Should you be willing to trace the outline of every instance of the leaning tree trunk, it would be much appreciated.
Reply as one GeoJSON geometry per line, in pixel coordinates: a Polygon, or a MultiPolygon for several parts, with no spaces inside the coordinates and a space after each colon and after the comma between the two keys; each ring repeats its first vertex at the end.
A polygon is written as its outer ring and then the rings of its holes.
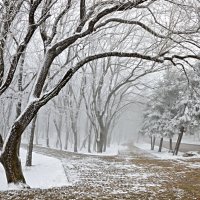
{"type": "Polygon", "coordinates": [[[12,129],[10,135],[10,136],[7,142],[4,150],[1,156],[1,162],[5,170],[7,179],[7,182],[10,183],[21,184],[19,183],[26,184],[25,179],[23,175],[21,166],[21,162],[18,156],[18,145],[20,140],[21,132],[22,134],[23,130],[21,130],[20,124],[15,124],[12,129]]]}
{"type": "Polygon", "coordinates": [[[162,150],[163,140],[163,136],[160,140],[159,148],[158,152],[161,152],[162,150]]]}
{"type": "Polygon", "coordinates": [[[175,148],[173,154],[174,155],[178,155],[178,153],[180,146],[182,138],[184,132],[184,128],[183,125],[180,129],[180,133],[179,133],[175,148]]]}
{"type": "Polygon", "coordinates": [[[25,112],[21,114],[19,118],[15,121],[4,143],[4,147],[2,153],[0,157],[0,161],[4,167],[8,183],[12,183],[21,185],[21,186],[25,187],[27,186],[23,174],[21,164],[21,162],[18,156],[18,146],[21,136],[26,128],[38,111],[41,106],[36,100],[35,102],[33,102],[26,108],[25,112]]]}
{"type": "Polygon", "coordinates": [[[35,131],[36,123],[37,115],[33,118],[31,130],[30,137],[27,149],[26,165],[27,166],[32,166],[32,160],[33,144],[35,131]]]}

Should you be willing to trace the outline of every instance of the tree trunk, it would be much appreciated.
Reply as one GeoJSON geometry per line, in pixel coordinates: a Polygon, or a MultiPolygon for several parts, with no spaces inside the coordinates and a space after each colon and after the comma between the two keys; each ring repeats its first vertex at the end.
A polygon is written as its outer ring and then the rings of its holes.
{"type": "Polygon", "coordinates": [[[160,143],[158,152],[161,152],[162,150],[163,140],[163,136],[160,140],[160,143]]]}
{"type": "MultiPolygon", "coordinates": [[[[19,94],[16,110],[16,118],[18,118],[20,116],[22,108],[22,94],[23,90],[22,86],[23,76],[23,69],[25,57],[25,52],[23,52],[21,58],[21,60],[19,68],[18,83],[18,90],[19,94]]],[[[18,143],[18,157],[20,152],[21,139],[21,137],[18,143]]]]}
{"type": "MultiPolygon", "coordinates": [[[[21,95],[20,93],[20,97],[17,103],[16,112],[16,118],[18,118],[21,113],[21,109],[22,103],[21,105],[22,98],[21,100],[21,95]]],[[[21,140],[21,136],[20,139],[18,142],[17,148],[18,156],[20,155],[20,150],[21,140]]]]}
{"type": "Polygon", "coordinates": [[[65,138],[65,144],[64,149],[67,150],[68,149],[68,145],[69,135],[69,131],[67,131],[65,138]]]}
{"type": "Polygon", "coordinates": [[[12,128],[12,129],[4,150],[1,156],[1,162],[5,170],[6,175],[8,184],[9,183],[13,183],[17,185],[20,185],[24,187],[27,187],[22,171],[21,164],[20,160],[18,156],[18,145],[20,138],[21,134],[23,131],[19,123],[17,125],[16,122],[12,128]]]}
{"type": "Polygon", "coordinates": [[[94,130],[95,132],[94,136],[93,140],[94,138],[93,143],[93,151],[96,152],[97,152],[97,142],[98,134],[96,130],[94,130]]]}
{"type": "Polygon", "coordinates": [[[151,136],[151,150],[154,150],[156,137],[155,136],[151,136]]]}
{"type": "Polygon", "coordinates": [[[178,155],[178,153],[181,142],[184,131],[184,129],[183,125],[180,129],[180,131],[176,144],[173,155],[178,155]]]}
{"type": "MultiPolygon", "coordinates": [[[[35,138],[34,136],[35,140],[35,145],[36,145],[40,144],[38,142],[38,136],[39,132],[38,127],[37,125],[35,132],[35,138]]],[[[38,123],[38,119],[37,122],[35,123],[38,123]]]]}
{"type": "Polygon", "coordinates": [[[30,104],[26,109],[24,113],[23,112],[14,123],[10,130],[4,143],[4,146],[3,151],[0,157],[0,160],[5,170],[8,183],[12,183],[21,185],[24,187],[28,187],[24,184],[26,183],[22,172],[21,164],[20,160],[18,156],[18,144],[23,133],[25,129],[34,117],[38,111],[41,106],[41,105],[36,101],[30,104]]]}
{"type": "Polygon", "coordinates": [[[88,153],[91,153],[91,144],[92,139],[91,135],[92,137],[91,131],[88,138],[88,153]]]}
{"type": "Polygon", "coordinates": [[[2,150],[3,144],[3,139],[0,133],[0,152],[2,150]]]}
{"type": "Polygon", "coordinates": [[[103,142],[100,140],[96,142],[97,146],[97,153],[102,153],[103,151],[103,142]]]}
{"type": "Polygon", "coordinates": [[[77,120],[74,120],[72,116],[71,115],[71,120],[72,120],[71,124],[71,128],[73,133],[74,145],[74,152],[78,152],[78,138],[77,125],[75,121],[77,120]]]}
{"type": "MultiPolygon", "coordinates": [[[[69,130],[68,119],[66,115],[65,117],[65,127],[66,131],[65,138],[65,142],[64,149],[67,150],[68,149],[69,135],[69,130]]],[[[65,107],[66,107],[66,106],[64,103],[65,107]]],[[[65,101],[64,100],[64,102],[65,102],[65,101]]]]}
{"type": "Polygon", "coordinates": [[[169,141],[169,152],[172,153],[173,151],[172,142],[172,138],[170,138],[169,141]]]}
{"type": "Polygon", "coordinates": [[[96,141],[97,145],[97,153],[102,153],[103,152],[104,142],[104,138],[105,140],[104,135],[104,133],[101,129],[99,139],[97,136],[97,143],[96,141]]]}
{"type": "Polygon", "coordinates": [[[89,126],[89,130],[88,128],[89,135],[88,140],[88,153],[91,153],[91,149],[92,135],[92,124],[91,122],[90,124],[88,120],[89,126]]]}
{"type": "Polygon", "coordinates": [[[78,152],[78,147],[77,149],[78,143],[78,138],[77,131],[73,131],[74,133],[74,152],[78,152]]]}
{"type": "Polygon", "coordinates": [[[49,147],[49,128],[50,122],[49,124],[50,118],[50,114],[49,112],[47,119],[47,124],[46,137],[46,147],[50,148],[49,147]]]}
{"type": "Polygon", "coordinates": [[[56,126],[57,135],[56,144],[56,148],[60,148],[61,151],[62,149],[62,144],[61,135],[62,123],[62,119],[63,118],[59,117],[59,123],[58,125],[55,119],[53,120],[54,122],[55,128],[56,126]]]}
{"type": "Polygon", "coordinates": [[[111,132],[109,135],[108,133],[107,140],[107,145],[106,143],[107,147],[109,147],[111,146],[112,136],[113,134],[111,132]]]}
{"type": "Polygon", "coordinates": [[[17,150],[16,148],[16,153],[13,154],[13,153],[9,155],[9,153],[4,153],[1,158],[1,162],[5,170],[8,184],[11,183],[17,184],[21,185],[22,183],[23,187],[23,188],[28,187],[26,184],[25,179],[22,172],[21,163],[20,159],[18,157],[17,150]],[[13,159],[10,159],[11,158],[13,159]]]}
{"type": "Polygon", "coordinates": [[[104,134],[103,148],[103,152],[106,152],[107,144],[107,136],[108,138],[107,130],[104,134]]]}
{"type": "Polygon", "coordinates": [[[32,166],[32,158],[33,146],[34,136],[36,124],[37,115],[36,115],[33,120],[32,123],[31,131],[30,136],[30,138],[27,149],[26,165],[27,166],[32,166]]]}

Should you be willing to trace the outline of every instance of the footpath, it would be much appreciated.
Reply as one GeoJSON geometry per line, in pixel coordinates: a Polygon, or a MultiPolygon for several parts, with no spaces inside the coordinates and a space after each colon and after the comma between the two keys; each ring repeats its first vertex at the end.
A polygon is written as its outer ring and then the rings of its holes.
{"type": "Polygon", "coordinates": [[[77,200],[112,200],[116,199],[123,200],[177,200],[175,199],[191,200],[200,199],[200,168],[191,167],[195,163],[199,164],[200,162],[198,159],[189,159],[185,161],[175,160],[161,160],[152,156],[145,152],[133,146],[129,145],[126,150],[119,151],[119,155],[113,156],[89,155],[68,152],[52,149],[40,147],[34,147],[35,152],[60,159],[64,167],[66,176],[71,184],[70,186],[47,189],[32,189],[20,191],[9,191],[0,193],[0,199],[3,200],[11,199],[30,200],[60,200],[64,199],[77,200]]]}

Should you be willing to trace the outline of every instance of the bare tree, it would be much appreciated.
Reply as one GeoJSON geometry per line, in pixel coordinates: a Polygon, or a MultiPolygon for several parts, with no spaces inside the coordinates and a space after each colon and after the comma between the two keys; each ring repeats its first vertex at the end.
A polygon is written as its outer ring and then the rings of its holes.
{"type": "MultiPolygon", "coordinates": [[[[82,20],[83,16],[79,12],[78,17],[75,11],[77,7],[75,2],[68,1],[67,5],[63,0],[49,2],[47,11],[39,16],[34,14],[40,10],[39,5],[47,1],[41,0],[29,1],[23,1],[28,7],[24,19],[28,18],[26,28],[26,32],[22,38],[14,38],[19,44],[12,57],[6,78],[4,80],[0,89],[0,95],[4,93],[10,85],[13,79],[20,57],[33,39],[33,34],[37,32],[37,28],[42,26],[45,21],[49,23],[48,30],[45,30],[47,36],[45,41],[46,47],[46,51],[41,60],[41,64],[29,101],[19,117],[14,121],[5,141],[3,146],[3,150],[0,156],[0,160],[5,170],[8,183],[12,183],[25,185],[25,179],[22,172],[20,160],[17,155],[17,146],[21,136],[28,125],[35,116],[41,107],[42,107],[54,97],[58,95],[61,90],[69,81],[76,72],[85,65],[94,60],[101,59],[107,57],[133,58],[136,60],[140,59],[149,61],[149,65],[163,64],[170,61],[175,66],[181,63],[188,64],[191,59],[199,59],[199,55],[195,53],[193,49],[200,49],[195,41],[199,28],[197,20],[187,26],[183,25],[183,18],[188,19],[186,7],[196,16],[196,10],[190,7],[189,2],[185,2],[184,9],[180,4],[169,1],[165,1],[166,7],[166,12],[164,12],[164,8],[160,7],[156,13],[151,10],[156,6],[158,9],[162,1],[148,0],[124,1],[98,1],[86,9],[84,20],[82,20]],[[110,30],[109,25],[114,25],[117,23],[119,27],[127,27],[132,24],[135,32],[133,33],[134,41],[140,41],[139,45],[125,49],[118,49],[114,51],[101,51],[100,48],[95,52],[78,61],[72,65],[68,65],[68,69],[64,72],[64,76],[55,83],[51,87],[47,92],[43,93],[44,86],[52,66],[55,66],[58,57],[62,57],[67,49],[72,46],[78,44],[80,40],[89,39],[93,40],[95,36],[98,39],[103,38],[110,33],[102,30],[110,30]],[[156,16],[167,13],[167,18],[170,13],[169,4],[178,9],[176,11],[179,15],[176,21],[176,14],[166,23],[162,22],[163,18],[156,16]],[[126,20],[125,15],[130,10],[134,10],[135,15],[126,20]],[[62,24],[62,18],[67,18],[69,23],[68,26],[62,24]],[[143,30],[144,34],[139,34],[139,28],[143,30]],[[119,15],[117,22],[113,16],[119,15]],[[141,19],[142,11],[146,14],[141,19]],[[55,14],[52,10],[56,10],[55,14]]],[[[115,42],[118,34],[114,34],[111,42],[115,42]]],[[[120,28],[119,35],[123,33],[120,28]]]]}

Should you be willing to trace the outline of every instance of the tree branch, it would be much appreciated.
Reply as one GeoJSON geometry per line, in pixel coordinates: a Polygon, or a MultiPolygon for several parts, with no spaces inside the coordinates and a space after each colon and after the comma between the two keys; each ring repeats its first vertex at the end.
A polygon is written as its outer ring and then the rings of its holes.
{"type": "Polygon", "coordinates": [[[146,25],[144,23],[137,21],[132,21],[116,18],[112,18],[110,19],[109,19],[102,23],[96,26],[95,29],[96,30],[107,24],[111,22],[116,22],[126,24],[133,25],[137,25],[141,27],[145,30],[152,34],[153,35],[160,38],[170,38],[167,36],[161,35],[158,33],[154,31],[146,25]]]}
{"type": "Polygon", "coordinates": [[[36,13],[37,7],[38,7],[42,0],[35,0],[33,4],[30,9],[29,16],[29,24],[28,31],[23,41],[19,46],[15,54],[12,59],[10,69],[9,69],[7,77],[4,83],[0,88],[0,96],[4,93],[11,83],[13,79],[18,63],[20,59],[20,58],[25,50],[34,33],[38,26],[35,25],[34,17],[35,11],[36,13]]]}

